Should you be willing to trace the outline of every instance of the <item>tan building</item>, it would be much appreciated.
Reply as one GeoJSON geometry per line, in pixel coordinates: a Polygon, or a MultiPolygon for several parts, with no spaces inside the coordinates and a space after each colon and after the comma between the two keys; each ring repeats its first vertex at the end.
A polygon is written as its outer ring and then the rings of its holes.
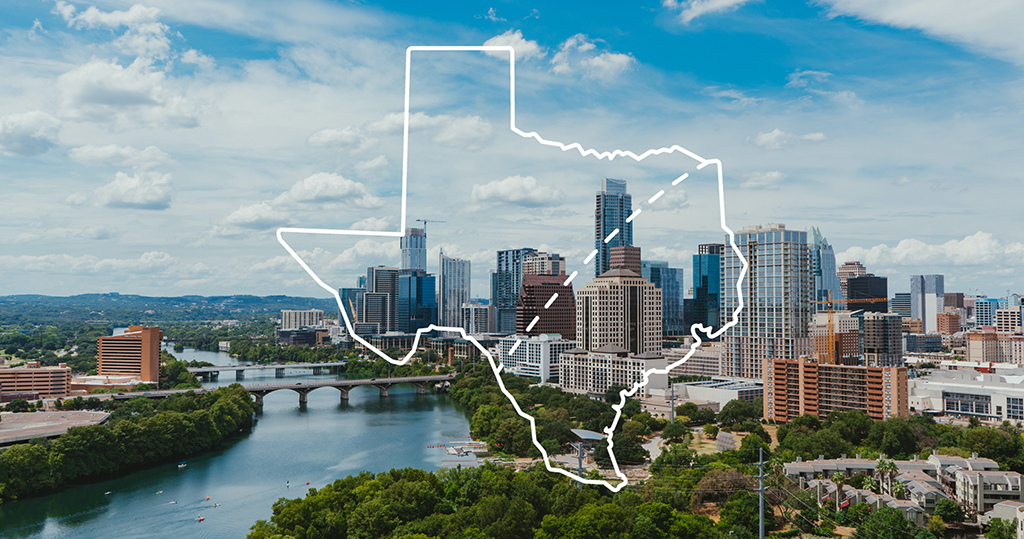
{"type": "Polygon", "coordinates": [[[556,253],[536,252],[525,252],[522,258],[522,270],[524,275],[565,275],[565,259],[556,253]]]}
{"type": "Polygon", "coordinates": [[[159,379],[160,345],[164,333],[157,327],[130,326],[124,334],[98,338],[98,375],[103,376],[130,376],[143,382],[157,383],[159,379]]]}
{"type": "Polygon", "coordinates": [[[841,265],[836,271],[837,276],[840,282],[840,286],[844,299],[849,298],[848,285],[848,279],[856,277],[862,277],[868,275],[865,267],[858,261],[848,261],[841,265]]]}
{"type": "Polygon", "coordinates": [[[622,268],[632,271],[638,275],[642,275],[641,258],[641,248],[633,246],[619,246],[610,248],[609,263],[610,269],[622,268]]]}
{"type": "Polygon", "coordinates": [[[40,398],[58,398],[66,396],[70,392],[71,370],[63,363],[56,367],[42,367],[39,362],[29,362],[23,367],[14,367],[0,366],[0,394],[37,393],[40,398]]]}
{"type": "Polygon", "coordinates": [[[907,317],[902,317],[902,333],[919,334],[924,334],[924,329],[923,322],[919,319],[915,319],[907,317]]]}
{"type": "MultiPolygon", "coordinates": [[[[644,381],[644,372],[654,369],[666,369],[667,360],[658,353],[631,354],[621,346],[613,345],[606,345],[589,352],[578,347],[559,354],[559,384],[564,390],[575,393],[602,395],[609,388],[616,385],[629,388],[644,381]]],[[[635,394],[634,398],[649,396],[652,390],[661,390],[662,395],[668,384],[668,374],[651,374],[648,383],[635,394]]]]}
{"type": "Polygon", "coordinates": [[[307,327],[318,327],[323,325],[323,311],[318,309],[311,309],[307,310],[281,310],[281,331],[288,331],[301,329],[307,327]]]}
{"type": "MultiPolygon", "coordinates": [[[[693,352],[688,359],[671,370],[670,375],[674,377],[686,375],[706,376],[711,377],[720,376],[722,372],[722,363],[724,356],[724,348],[722,342],[705,342],[693,352]]],[[[677,348],[666,348],[661,351],[669,365],[675,364],[690,352],[690,345],[677,348]]]]}
{"type": "Polygon", "coordinates": [[[595,350],[607,345],[619,346],[634,354],[649,352],[660,352],[662,336],[662,303],[661,290],[632,271],[621,269],[613,269],[596,278],[579,289],[576,298],[576,339],[584,350],[595,350]]]}
{"type": "Polygon", "coordinates": [[[968,355],[966,359],[973,362],[984,363],[997,363],[1003,361],[1003,351],[1000,345],[999,333],[990,331],[972,331],[967,334],[967,343],[968,355]]]}
{"type": "Polygon", "coordinates": [[[998,333],[1011,334],[1021,334],[1021,311],[1019,307],[1011,309],[997,309],[994,317],[996,330],[998,333]]]}
{"type": "Polygon", "coordinates": [[[948,335],[960,332],[961,328],[960,317],[956,312],[937,313],[937,320],[938,332],[944,335],[948,335]]]}
{"type": "Polygon", "coordinates": [[[764,372],[764,418],[787,423],[802,414],[812,414],[824,420],[832,410],[860,410],[876,420],[908,416],[907,371],[905,367],[873,367],[850,365],[833,365],[819,362],[816,358],[804,356],[798,359],[775,359],[766,362],[764,372]]]}

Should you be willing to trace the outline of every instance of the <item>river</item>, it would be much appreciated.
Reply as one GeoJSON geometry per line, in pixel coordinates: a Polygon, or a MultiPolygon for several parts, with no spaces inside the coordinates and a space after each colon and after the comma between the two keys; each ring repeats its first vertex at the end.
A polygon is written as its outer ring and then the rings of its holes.
{"type": "MultiPolygon", "coordinates": [[[[270,518],[272,504],[281,497],[302,497],[307,490],[365,470],[375,472],[406,467],[434,470],[459,463],[470,464],[475,461],[446,455],[442,449],[426,447],[467,438],[469,426],[466,418],[445,394],[416,395],[414,386],[402,385],[390,388],[390,398],[381,399],[375,387],[353,388],[348,402],[341,402],[337,389],[323,388],[310,392],[306,408],[300,409],[296,392],[279,390],[266,396],[263,411],[251,432],[210,452],[187,459],[187,466],[179,470],[176,463],[166,463],[102,482],[73,486],[53,494],[0,504],[0,538],[58,538],[165,538],[169,539],[243,537],[255,520],[270,518]],[[206,519],[197,523],[199,514],[206,519]]],[[[228,354],[188,350],[174,355],[180,359],[206,361],[218,365],[237,364],[228,354]]],[[[247,371],[243,385],[276,382],[274,371],[247,371]]],[[[339,375],[311,375],[309,370],[287,370],[287,380],[337,379],[339,375]]],[[[219,381],[205,386],[234,384],[234,373],[224,373],[219,381]]]]}

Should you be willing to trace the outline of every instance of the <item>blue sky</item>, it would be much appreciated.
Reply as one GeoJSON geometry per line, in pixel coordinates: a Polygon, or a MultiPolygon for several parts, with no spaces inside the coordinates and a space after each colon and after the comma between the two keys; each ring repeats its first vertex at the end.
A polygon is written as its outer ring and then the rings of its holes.
{"type": "MultiPolygon", "coordinates": [[[[642,149],[678,144],[725,164],[728,223],[735,228],[778,221],[798,230],[818,225],[843,260],[861,260],[872,272],[890,277],[890,293],[907,290],[911,273],[944,273],[949,290],[1001,295],[1018,289],[1024,254],[1020,200],[1024,46],[1024,8],[1011,1],[956,2],[949,0],[824,0],[808,2],[709,0],[589,4],[586,11],[565,3],[487,2],[415,3],[180,1],[82,3],[27,0],[0,4],[0,262],[0,293],[67,294],[112,291],[158,295],[233,293],[323,295],[273,239],[277,226],[396,229],[401,167],[401,118],[406,46],[512,44],[517,50],[518,127],[598,149],[642,149]]],[[[439,250],[473,260],[474,295],[487,297],[485,283],[496,249],[534,245],[579,260],[592,248],[593,194],[603,176],[624,177],[638,200],[692,165],[675,156],[636,163],[588,160],[547,150],[508,132],[507,62],[478,53],[420,55],[414,59],[409,218],[444,219],[428,230],[432,268],[439,250]]],[[[719,240],[713,178],[697,173],[635,225],[643,255],[689,269],[696,244],[719,240]]],[[[329,283],[346,287],[368,265],[398,263],[397,241],[296,238],[294,244],[329,283]]]]}

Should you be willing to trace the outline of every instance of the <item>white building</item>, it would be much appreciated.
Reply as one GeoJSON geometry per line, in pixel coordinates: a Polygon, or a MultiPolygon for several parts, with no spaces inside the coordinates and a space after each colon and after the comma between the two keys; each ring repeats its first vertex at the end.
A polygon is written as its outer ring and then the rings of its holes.
{"type": "MultiPolygon", "coordinates": [[[[671,377],[690,375],[714,377],[722,374],[722,363],[724,356],[724,348],[721,342],[705,342],[684,362],[670,371],[671,377]]],[[[690,352],[690,348],[687,344],[682,347],[662,349],[662,354],[666,359],[668,366],[676,363],[690,352]]]]}
{"type": "Polygon", "coordinates": [[[1004,371],[1000,374],[987,374],[972,370],[933,370],[930,375],[908,380],[909,406],[919,412],[928,411],[943,412],[949,415],[973,416],[998,422],[1005,420],[1024,422],[1024,368],[1013,371],[1004,371]]]}
{"type": "MultiPolygon", "coordinates": [[[[644,382],[644,373],[653,369],[667,369],[667,361],[662,355],[650,352],[631,356],[626,349],[616,345],[607,345],[590,352],[577,347],[563,352],[559,359],[559,384],[565,391],[603,396],[605,391],[612,386],[630,387],[644,382]]],[[[647,385],[635,394],[633,398],[645,398],[655,394],[663,398],[668,386],[668,374],[652,374],[647,385]]]]}
{"type": "Polygon", "coordinates": [[[493,321],[493,306],[471,301],[462,304],[462,326],[468,334],[484,334],[494,332],[493,321]]]}
{"type": "Polygon", "coordinates": [[[445,327],[464,327],[463,312],[462,306],[470,301],[471,293],[470,283],[471,269],[471,261],[448,257],[441,253],[439,264],[440,277],[438,291],[438,315],[439,325],[445,327]]]}
{"type": "Polygon", "coordinates": [[[537,336],[530,337],[516,336],[501,338],[498,342],[496,360],[505,367],[505,371],[521,376],[538,378],[542,382],[553,381],[559,377],[559,357],[561,353],[576,348],[577,342],[563,339],[560,334],[542,334],[537,336]]]}
{"type": "Polygon", "coordinates": [[[323,317],[324,311],[317,309],[311,309],[307,310],[281,310],[281,331],[288,331],[297,330],[307,327],[320,327],[323,323],[323,317]]]}

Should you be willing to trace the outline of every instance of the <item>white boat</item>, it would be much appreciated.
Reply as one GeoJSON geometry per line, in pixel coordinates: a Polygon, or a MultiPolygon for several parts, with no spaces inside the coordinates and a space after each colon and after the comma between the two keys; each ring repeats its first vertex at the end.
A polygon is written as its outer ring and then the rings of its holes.
{"type": "Polygon", "coordinates": [[[181,469],[186,467],[188,465],[184,462],[182,462],[178,464],[178,468],[181,469]]]}

